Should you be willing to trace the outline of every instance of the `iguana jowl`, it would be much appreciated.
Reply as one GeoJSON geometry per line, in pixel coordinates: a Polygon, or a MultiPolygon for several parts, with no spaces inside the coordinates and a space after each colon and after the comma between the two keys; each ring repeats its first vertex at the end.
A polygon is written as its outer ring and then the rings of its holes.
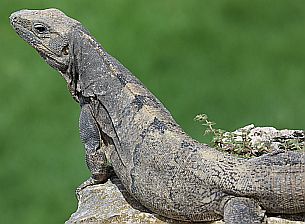
{"type": "Polygon", "coordinates": [[[305,213],[305,154],[301,152],[279,152],[248,160],[235,158],[215,150],[207,145],[199,143],[184,133],[161,103],[144,87],[142,83],[115,59],[108,54],[80,23],[56,9],[24,10],[13,13],[10,18],[11,23],[18,35],[35,48],[48,64],[60,72],[67,82],[69,91],[81,107],[80,120],[80,136],[86,150],[86,162],[93,176],[82,187],[107,180],[109,173],[109,160],[115,172],[131,195],[150,210],[164,216],[179,220],[204,221],[224,219],[226,223],[263,223],[265,210],[269,213],[305,213]]]}

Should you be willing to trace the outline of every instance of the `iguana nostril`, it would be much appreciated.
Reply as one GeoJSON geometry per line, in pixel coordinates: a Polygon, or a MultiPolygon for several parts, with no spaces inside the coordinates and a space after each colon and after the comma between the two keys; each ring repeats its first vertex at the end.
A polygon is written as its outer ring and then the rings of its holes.
{"type": "Polygon", "coordinates": [[[12,14],[9,18],[11,23],[15,23],[17,20],[17,16],[13,15],[12,14]]]}
{"type": "Polygon", "coordinates": [[[13,13],[12,13],[9,18],[10,22],[13,23],[17,21],[18,15],[16,15],[20,12],[18,11],[13,13]]]}
{"type": "Polygon", "coordinates": [[[14,12],[10,15],[9,19],[12,24],[18,21],[18,18],[23,16],[24,15],[28,12],[30,11],[26,9],[22,9],[24,10],[21,10],[14,12]]]}

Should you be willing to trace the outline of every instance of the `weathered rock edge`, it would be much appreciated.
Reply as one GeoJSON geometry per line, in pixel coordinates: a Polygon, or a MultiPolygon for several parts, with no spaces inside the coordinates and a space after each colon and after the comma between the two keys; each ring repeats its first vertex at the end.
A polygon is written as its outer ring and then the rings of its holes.
{"type": "MultiPolygon", "coordinates": [[[[180,222],[161,217],[147,210],[132,197],[127,192],[122,185],[119,179],[115,176],[114,176],[104,184],[101,184],[87,187],[80,192],[78,198],[78,207],[76,212],[72,214],[70,218],[65,224],[77,224],[84,223],[89,224],[112,223],[127,223],[125,224],[140,223],[154,224],[179,223],[184,224],[188,222],[180,222]]],[[[304,132],[297,130],[276,130],[275,128],[265,127],[257,127],[250,133],[252,133],[249,137],[251,142],[252,140],[254,145],[261,145],[260,142],[265,145],[269,145],[273,148],[272,151],[278,150],[277,143],[279,139],[296,138],[303,144],[304,140],[304,132]],[[253,131],[261,133],[253,135],[253,131]]],[[[281,217],[268,217],[267,222],[269,224],[298,224],[305,223],[305,214],[281,217]]],[[[220,224],[225,222],[220,221],[216,221],[212,224],[220,224]]]]}

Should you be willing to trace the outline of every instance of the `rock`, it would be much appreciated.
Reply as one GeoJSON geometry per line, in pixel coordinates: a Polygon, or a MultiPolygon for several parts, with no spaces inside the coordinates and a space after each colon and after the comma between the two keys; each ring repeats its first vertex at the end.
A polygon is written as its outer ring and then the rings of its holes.
{"type": "Polygon", "coordinates": [[[121,183],[117,177],[113,177],[104,184],[101,184],[87,187],[80,192],[79,195],[78,209],[70,218],[65,224],[80,223],[123,223],[149,223],[162,224],[167,222],[160,220],[152,213],[149,212],[134,199],[133,199],[123,187],[121,183]]]}
{"type": "MultiPolygon", "coordinates": [[[[165,224],[169,223],[180,224],[185,224],[189,222],[180,222],[161,217],[147,210],[133,198],[126,191],[117,177],[113,177],[104,184],[101,184],[87,187],[80,192],[79,195],[78,209],[70,218],[65,224],[78,224],[82,223],[91,224],[99,224],[103,223],[108,224],[118,224],[122,223],[129,224],[137,223],[156,224],[165,224]]],[[[300,215],[299,217],[295,216],[291,218],[297,219],[303,221],[292,221],[285,219],[274,217],[269,217],[267,221],[268,224],[298,224],[305,223],[305,217],[300,215]]],[[[225,224],[221,221],[211,222],[211,224],[225,224]]]]}
{"type": "Polygon", "coordinates": [[[222,131],[218,131],[215,135],[213,141],[216,149],[230,153],[234,155],[239,156],[246,158],[251,158],[260,156],[264,154],[271,153],[284,150],[288,151],[299,150],[304,150],[305,138],[305,134],[303,130],[278,130],[272,127],[256,127],[252,124],[238,129],[232,132],[222,131]]]}

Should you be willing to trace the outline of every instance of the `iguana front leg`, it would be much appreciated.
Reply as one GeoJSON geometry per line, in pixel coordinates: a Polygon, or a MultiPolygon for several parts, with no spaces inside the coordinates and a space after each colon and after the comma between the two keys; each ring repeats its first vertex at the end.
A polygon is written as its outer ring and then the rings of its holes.
{"type": "Polygon", "coordinates": [[[84,144],[85,150],[86,163],[92,175],[91,177],[77,188],[76,192],[78,192],[87,186],[106,182],[110,176],[111,172],[111,168],[107,160],[103,147],[107,147],[102,141],[101,134],[97,123],[93,116],[91,108],[89,104],[83,104],[81,107],[80,120],[79,118],[80,137],[83,144],[84,144]]]}

